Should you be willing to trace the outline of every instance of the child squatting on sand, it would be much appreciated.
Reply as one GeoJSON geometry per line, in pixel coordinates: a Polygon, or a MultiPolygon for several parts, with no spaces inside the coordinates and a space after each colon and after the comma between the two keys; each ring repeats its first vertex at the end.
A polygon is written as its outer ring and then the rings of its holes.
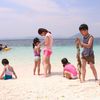
{"type": "Polygon", "coordinates": [[[37,38],[36,37],[33,41],[33,45],[34,55],[34,64],[33,75],[35,75],[36,69],[37,67],[38,71],[38,75],[40,75],[40,68],[41,58],[40,51],[41,53],[40,46],[40,40],[37,38]]]}
{"type": "Polygon", "coordinates": [[[88,26],[86,24],[82,24],[81,26],[80,24],[79,30],[83,37],[83,42],[79,39],[78,38],[77,43],[79,43],[79,45],[83,48],[82,57],[82,70],[81,68],[82,72],[82,77],[81,82],[84,82],[85,81],[86,69],[86,63],[88,63],[89,64],[95,78],[95,80],[98,80],[97,73],[94,65],[95,63],[95,58],[93,49],[94,37],[93,36],[89,34],[88,30],[88,26]]]}
{"type": "Polygon", "coordinates": [[[13,74],[16,80],[17,76],[13,68],[9,65],[9,61],[7,59],[3,59],[2,62],[2,63],[4,66],[3,72],[2,73],[0,77],[0,79],[8,80],[9,79],[13,79],[13,74]]]}
{"type": "Polygon", "coordinates": [[[63,65],[63,76],[69,79],[77,79],[77,72],[75,66],[74,66],[68,62],[69,61],[65,58],[64,57],[61,61],[63,65]]]}

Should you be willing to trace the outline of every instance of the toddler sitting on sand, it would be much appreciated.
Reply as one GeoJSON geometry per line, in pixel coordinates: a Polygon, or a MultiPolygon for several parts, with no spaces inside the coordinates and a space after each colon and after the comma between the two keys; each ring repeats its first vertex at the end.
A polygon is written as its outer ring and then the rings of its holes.
{"type": "Polygon", "coordinates": [[[9,79],[13,79],[12,75],[14,75],[16,80],[17,76],[13,68],[9,65],[9,61],[7,59],[3,59],[2,62],[3,66],[4,64],[4,69],[0,77],[0,79],[8,80],[9,79]]]}

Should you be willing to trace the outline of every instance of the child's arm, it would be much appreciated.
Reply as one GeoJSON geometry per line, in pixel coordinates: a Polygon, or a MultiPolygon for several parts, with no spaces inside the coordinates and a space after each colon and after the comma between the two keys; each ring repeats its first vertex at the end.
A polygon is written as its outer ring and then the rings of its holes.
{"type": "Polygon", "coordinates": [[[16,80],[17,78],[17,76],[13,68],[12,69],[13,74],[15,77],[16,80]]]}
{"type": "Polygon", "coordinates": [[[89,48],[92,46],[94,38],[92,37],[91,36],[88,42],[88,44],[86,44],[80,41],[80,44],[82,47],[89,48]]]}
{"type": "Polygon", "coordinates": [[[5,73],[5,67],[0,77],[0,80],[1,78],[2,80],[5,73]]]}
{"type": "Polygon", "coordinates": [[[49,38],[50,37],[46,36],[44,45],[47,46],[49,43],[49,38]]]}
{"type": "Polygon", "coordinates": [[[38,53],[39,55],[40,51],[40,45],[38,45],[36,49],[36,50],[38,53]]]}
{"type": "Polygon", "coordinates": [[[65,74],[63,70],[63,77],[65,77],[65,74]]]}
{"type": "Polygon", "coordinates": [[[46,36],[45,40],[38,45],[42,46],[45,45],[46,47],[49,43],[49,38],[50,37],[46,36]]]}
{"type": "Polygon", "coordinates": [[[43,46],[45,43],[45,41],[44,41],[39,44],[41,46],[43,46]]]}
{"type": "Polygon", "coordinates": [[[78,48],[80,46],[80,42],[81,42],[80,38],[76,38],[75,43],[78,48]]]}

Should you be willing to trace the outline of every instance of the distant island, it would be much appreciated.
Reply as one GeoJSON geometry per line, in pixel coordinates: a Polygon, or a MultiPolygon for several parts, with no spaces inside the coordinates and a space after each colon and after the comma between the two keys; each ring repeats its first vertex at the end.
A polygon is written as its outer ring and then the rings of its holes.
{"type": "Polygon", "coordinates": [[[70,39],[81,38],[82,38],[82,35],[79,33],[78,33],[70,37],[68,38],[70,39]]]}
{"type": "MultiPolygon", "coordinates": [[[[69,39],[81,38],[82,40],[82,35],[79,33],[76,34],[68,38],[69,39]]],[[[95,39],[100,39],[100,37],[95,37],[95,39]]]]}
{"type": "MultiPolygon", "coordinates": [[[[14,38],[0,38],[0,40],[27,40],[27,39],[31,40],[35,38],[35,37],[39,37],[40,39],[44,39],[43,38],[37,35],[38,36],[31,35],[33,36],[25,36],[16,38],[12,37],[14,38]]],[[[77,37],[81,39],[82,39],[82,35],[79,33],[77,33],[69,37],[60,37],[62,38],[58,37],[54,37],[54,39],[76,39],[77,37]]],[[[95,37],[95,39],[100,39],[100,37],[95,37]]]]}

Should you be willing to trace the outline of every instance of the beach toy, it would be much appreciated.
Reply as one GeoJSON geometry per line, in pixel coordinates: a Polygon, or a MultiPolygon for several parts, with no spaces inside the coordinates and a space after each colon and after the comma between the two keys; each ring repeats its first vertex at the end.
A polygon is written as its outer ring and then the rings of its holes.
{"type": "Polygon", "coordinates": [[[76,42],[77,56],[76,54],[77,61],[77,65],[79,76],[80,82],[81,80],[81,68],[82,64],[81,64],[80,51],[80,46],[78,42],[77,44],[78,39],[78,37],[75,42],[76,42]]]}
{"type": "Polygon", "coordinates": [[[11,50],[11,48],[5,48],[1,51],[7,51],[11,50]]]}

